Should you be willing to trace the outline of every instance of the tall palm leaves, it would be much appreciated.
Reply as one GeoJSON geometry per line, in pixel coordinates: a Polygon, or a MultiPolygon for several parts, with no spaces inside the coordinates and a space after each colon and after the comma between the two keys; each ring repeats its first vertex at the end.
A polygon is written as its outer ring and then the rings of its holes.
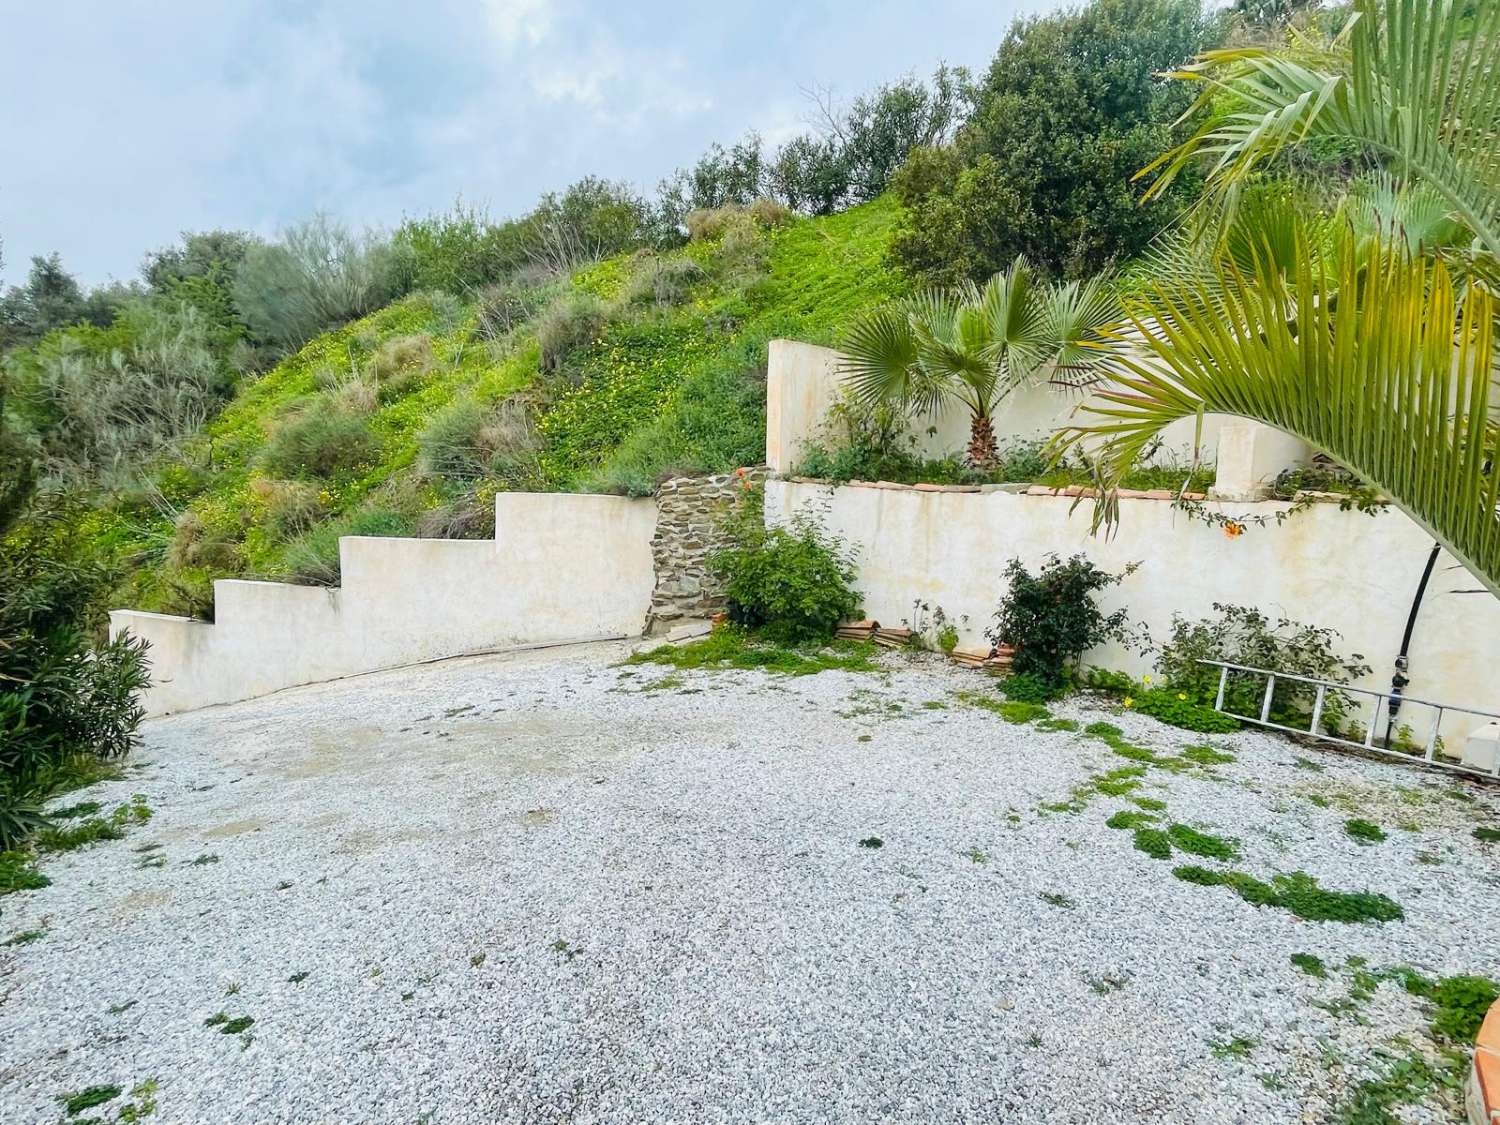
{"type": "Polygon", "coordinates": [[[1174,76],[1206,86],[1196,107],[1213,114],[1195,136],[1141,172],[1160,171],[1147,195],[1161,193],[1189,163],[1209,159],[1208,200],[1227,200],[1274,156],[1302,142],[1324,139],[1354,142],[1381,159],[1396,174],[1434,189],[1489,254],[1500,254],[1500,65],[1500,3],[1490,0],[1469,4],[1446,0],[1355,0],[1354,20],[1325,66],[1313,67],[1264,49],[1214,50],[1174,76]]]}
{"type": "Polygon", "coordinates": [[[1457,283],[1445,262],[1349,241],[1332,258],[1305,251],[1285,274],[1265,255],[1248,271],[1227,265],[1219,292],[1211,298],[1191,288],[1158,286],[1129,319],[1135,351],[1119,355],[1122,374],[1095,395],[1092,423],[1079,422],[1057,435],[1059,446],[1090,445],[1107,483],[1117,478],[1170,422],[1211,412],[1239,415],[1270,424],[1322,449],[1382,490],[1500,596],[1500,473],[1495,472],[1496,434],[1488,422],[1495,362],[1494,297],[1478,282],[1457,283]]]}
{"type": "Polygon", "coordinates": [[[970,462],[978,465],[992,464],[998,455],[992,419],[995,406],[1016,386],[1046,376],[1071,385],[1086,385],[1104,356],[1098,349],[1104,327],[1119,318],[1120,307],[1103,279],[1057,285],[1037,282],[1024,259],[1017,259],[1006,273],[996,275],[981,289],[971,284],[954,291],[927,291],[869,314],[855,324],[843,344],[843,373],[855,398],[870,404],[892,402],[913,413],[931,413],[952,400],[964,405],[971,417],[970,462]]]}

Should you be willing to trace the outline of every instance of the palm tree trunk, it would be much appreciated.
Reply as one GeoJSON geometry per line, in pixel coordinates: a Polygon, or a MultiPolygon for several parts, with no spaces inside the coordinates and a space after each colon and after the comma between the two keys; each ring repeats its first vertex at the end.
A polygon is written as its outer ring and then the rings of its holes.
{"type": "Polygon", "coordinates": [[[998,459],[998,449],[992,421],[988,414],[974,413],[971,419],[971,437],[967,450],[967,460],[973,468],[986,469],[993,467],[998,459]]]}

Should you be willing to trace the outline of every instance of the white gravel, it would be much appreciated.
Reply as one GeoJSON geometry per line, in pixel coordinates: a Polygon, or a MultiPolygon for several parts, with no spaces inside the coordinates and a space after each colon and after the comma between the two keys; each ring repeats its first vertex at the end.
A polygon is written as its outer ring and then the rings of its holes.
{"type": "MultiPolygon", "coordinates": [[[[1079,813],[1040,812],[1095,774],[1129,764],[1086,735],[1017,726],[951,696],[984,680],[934,660],[892,656],[884,674],[829,672],[793,680],[749,672],[691,672],[648,692],[670,669],[615,666],[626,647],[602,645],[450,662],[323,685],[150,723],[128,777],[87,794],[113,804],[139,791],[157,814],[123,840],[43,861],[53,886],[0,899],[0,937],[41,928],[41,939],[0,949],[0,1122],[58,1122],[58,1097],[95,1084],[157,1082],[155,1122],[819,1121],[1322,1122],[1400,1035],[1425,1045],[1423,1006],[1392,982],[1356,1011],[1338,1015],[1313,1005],[1348,993],[1348,971],[1318,982],[1287,962],[1303,950],[1338,968],[1350,955],[1439,975],[1500,970],[1500,848],[1471,839],[1475,824],[1500,822],[1500,793],[1409,769],[1303,748],[1256,732],[1212,740],[1239,753],[1236,763],[1182,774],[1153,769],[1140,793],[1169,802],[1171,818],[1240,839],[1250,873],[1305,870],[1333,889],[1381,891],[1403,904],[1407,920],[1382,926],[1309,923],[1176,878],[1104,822],[1127,801],[1099,796],[1079,813]],[[1387,842],[1362,847],[1341,831],[1351,807],[1388,828],[1387,842]],[[204,1026],[219,1011],[255,1019],[242,1035],[204,1026]]],[[[1169,751],[1195,739],[1135,715],[1113,718],[1134,741],[1169,751]]],[[[1109,716],[1073,701],[1054,710],[1084,721],[1109,716]]],[[[128,1094],[91,1112],[114,1121],[128,1094]]],[[[1416,1109],[1410,1120],[1443,1120],[1440,1109],[1416,1109]]]]}

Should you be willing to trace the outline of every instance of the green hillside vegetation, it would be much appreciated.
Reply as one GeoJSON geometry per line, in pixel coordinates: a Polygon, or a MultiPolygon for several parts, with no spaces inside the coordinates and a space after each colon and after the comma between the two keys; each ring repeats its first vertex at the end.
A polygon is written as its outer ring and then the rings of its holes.
{"type": "Polygon", "coordinates": [[[578,271],[568,281],[496,287],[467,302],[442,292],[415,294],[314,339],[260,377],[247,381],[219,415],[150,472],[147,483],[84,517],[86,535],[128,574],[116,594],[117,605],[209,616],[213,578],[246,576],[336,583],[340,535],[489,536],[493,531],[493,495],[503,489],[650,491],[664,475],[681,471],[725,471],[763,458],[766,344],[777,335],[830,344],[852,315],[903,290],[903,281],[884,261],[896,208],[883,199],[832,216],[798,220],[776,208],[725,208],[704,217],[696,238],[677,250],[624,252],[578,271]]]}

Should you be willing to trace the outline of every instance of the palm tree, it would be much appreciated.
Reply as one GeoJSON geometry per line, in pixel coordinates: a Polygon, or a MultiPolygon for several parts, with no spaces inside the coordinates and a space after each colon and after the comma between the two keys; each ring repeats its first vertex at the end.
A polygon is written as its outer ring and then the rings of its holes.
{"type": "MultiPolygon", "coordinates": [[[[1170,270],[1130,299],[1126,328],[1115,332],[1118,378],[1055,437],[1055,450],[1086,444],[1096,458],[1104,486],[1111,487],[1167,424],[1181,418],[1225,412],[1276,426],[1327,452],[1384,493],[1500,596],[1500,522],[1497,518],[1497,433],[1490,416],[1495,369],[1493,278],[1500,245],[1500,66],[1500,0],[1480,0],[1470,21],[1452,0],[1355,0],[1355,23],[1324,72],[1259,49],[1211,53],[1181,76],[1210,84],[1204,105],[1227,106],[1187,143],[1162,159],[1154,193],[1196,158],[1212,159],[1204,206],[1232,215],[1270,158],[1309,138],[1335,138],[1356,143],[1385,162],[1395,182],[1348,202],[1334,218],[1259,217],[1235,248],[1222,240],[1193,268],[1170,270]]],[[[1107,498],[1101,498],[1095,522],[1115,517],[1107,498]]]]}
{"type": "Polygon", "coordinates": [[[854,324],[844,344],[842,370],[855,399],[870,405],[893,403],[913,415],[936,411],[952,399],[971,413],[971,434],[966,457],[976,467],[992,466],[999,456],[992,417],[997,406],[1012,389],[1044,377],[1069,386],[1090,385],[1102,360],[1103,328],[1119,319],[1121,307],[1105,279],[1055,285],[1037,281],[1025,260],[1019,257],[1006,272],[994,276],[982,289],[970,283],[956,290],[929,290],[873,312],[854,324]]]}

